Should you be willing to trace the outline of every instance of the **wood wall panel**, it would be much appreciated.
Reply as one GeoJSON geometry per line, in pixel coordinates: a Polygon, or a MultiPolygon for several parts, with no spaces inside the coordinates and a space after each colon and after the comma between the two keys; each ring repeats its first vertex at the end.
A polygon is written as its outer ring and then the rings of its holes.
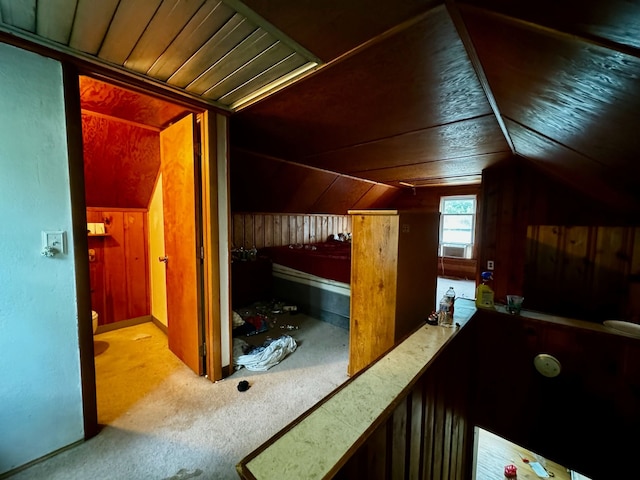
{"type": "Polygon", "coordinates": [[[493,312],[481,309],[476,314],[475,369],[476,375],[473,399],[475,424],[554,461],[594,479],[613,479],[627,476],[640,448],[640,378],[637,367],[640,363],[640,345],[638,340],[617,334],[493,312]],[[532,366],[533,357],[539,353],[549,353],[561,362],[561,373],[555,378],[542,377],[532,366]],[[495,362],[496,351],[505,361],[495,362]]]}
{"type": "Polygon", "coordinates": [[[306,244],[324,241],[332,234],[351,233],[351,216],[345,215],[283,214],[259,213],[234,213],[232,217],[232,225],[231,230],[233,234],[232,243],[234,248],[250,248],[254,246],[259,249],[264,247],[294,244],[306,244]]]}
{"type": "Polygon", "coordinates": [[[605,319],[616,318],[629,319],[631,315],[630,308],[629,285],[631,276],[640,274],[640,270],[631,270],[638,263],[636,243],[640,243],[640,238],[635,237],[638,229],[634,227],[589,226],[565,226],[533,225],[528,227],[524,290],[528,307],[535,310],[553,312],[557,314],[600,322],[605,319]]]}
{"type": "Polygon", "coordinates": [[[473,407],[470,403],[473,385],[471,379],[474,371],[473,348],[475,326],[468,324],[433,362],[425,372],[390,411],[362,446],[358,448],[334,478],[339,479],[381,478],[392,480],[405,478],[429,480],[466,480],[471,478],[473,443],[473,425],[471,418],[473,407]]]}
{"type": "Polygon", "coordinates": [[[493,287],[496,295],[496,301],[504,303],[507,294],[524,294],[526,306],[547,312],[588,320],[601,321],[614,315],[628,317],[634,314],[632,289],[634,275],[640,274],[640,270],[631,267],[640,263],[637,257],[639,238],[636,234],[638,219],[623,210],[612,209],[549,177],[530,162],[523,160],[488,169],[483,173],[482,200],[480,204],[478,260],[480,266],[486,265],[487,260],[493,260],[495,264],[493,287]],[[585,295],[590,299],[585,304],[585,295]]]}
{"type": "Polygon", "coordinates": [[[150,314],[150,305],[148,267],[147,225],[146,212],[131,210],[103,210],[87,209],[87,222],[109,222],[104,225],[109,236],[89,236],[88,246],[96,252],[95,262],[90,262],[90,274],[92,309],[98,313],[100,326],[150,314]]]}

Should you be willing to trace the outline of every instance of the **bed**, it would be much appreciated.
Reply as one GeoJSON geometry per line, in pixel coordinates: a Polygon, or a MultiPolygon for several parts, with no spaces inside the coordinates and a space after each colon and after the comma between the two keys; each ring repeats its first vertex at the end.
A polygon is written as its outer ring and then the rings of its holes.
{"type": "Polygon", "coordinates": [[[284,246],[262,248],[259,254],[272,260],[273,292],[276,297],[292,303],[313,317],[346,329],[349,328],[351,245],[349,241],[329,240],[325,242],[301,245],[295,244],[284,246]]]}

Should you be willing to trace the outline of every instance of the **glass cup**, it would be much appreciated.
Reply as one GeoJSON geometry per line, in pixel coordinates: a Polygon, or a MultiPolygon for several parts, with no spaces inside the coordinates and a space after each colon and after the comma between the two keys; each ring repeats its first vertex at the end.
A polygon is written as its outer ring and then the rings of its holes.
{"type": "Polygon", "coordinates": [[[521,310],[522,305],[524,298],[523,296],[515,295],[507,295],[507,310],[510,314],[519,315],[521,310]]]}

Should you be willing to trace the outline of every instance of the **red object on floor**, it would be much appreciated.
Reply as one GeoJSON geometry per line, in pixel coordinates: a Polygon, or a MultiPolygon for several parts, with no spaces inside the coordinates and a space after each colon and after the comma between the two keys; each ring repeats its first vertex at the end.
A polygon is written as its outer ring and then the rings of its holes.
{"type": "Polygon", "coordinates": [[[515,465],[511,464],[504,467],[504,476],[507,478],[516,478],[517,476],[517,469],[515,465]]]}

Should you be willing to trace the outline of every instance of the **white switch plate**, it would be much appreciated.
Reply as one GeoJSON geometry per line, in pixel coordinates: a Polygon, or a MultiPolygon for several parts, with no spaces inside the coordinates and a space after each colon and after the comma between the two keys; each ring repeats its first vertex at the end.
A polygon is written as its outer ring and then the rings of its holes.
{"type": "Polygon", "coordinates": [[[487,260],[487,270],[491,270],[490,271],[494,270],[494,262],[493,260],[489,260],[488,262],[487,260]]]}
{"type": "Polygon", "coordinates": [[[64,231],[42,231],[42,247],[49,247],[55,250],[55,253],[66,254],[66,236],[64,231]]]}

